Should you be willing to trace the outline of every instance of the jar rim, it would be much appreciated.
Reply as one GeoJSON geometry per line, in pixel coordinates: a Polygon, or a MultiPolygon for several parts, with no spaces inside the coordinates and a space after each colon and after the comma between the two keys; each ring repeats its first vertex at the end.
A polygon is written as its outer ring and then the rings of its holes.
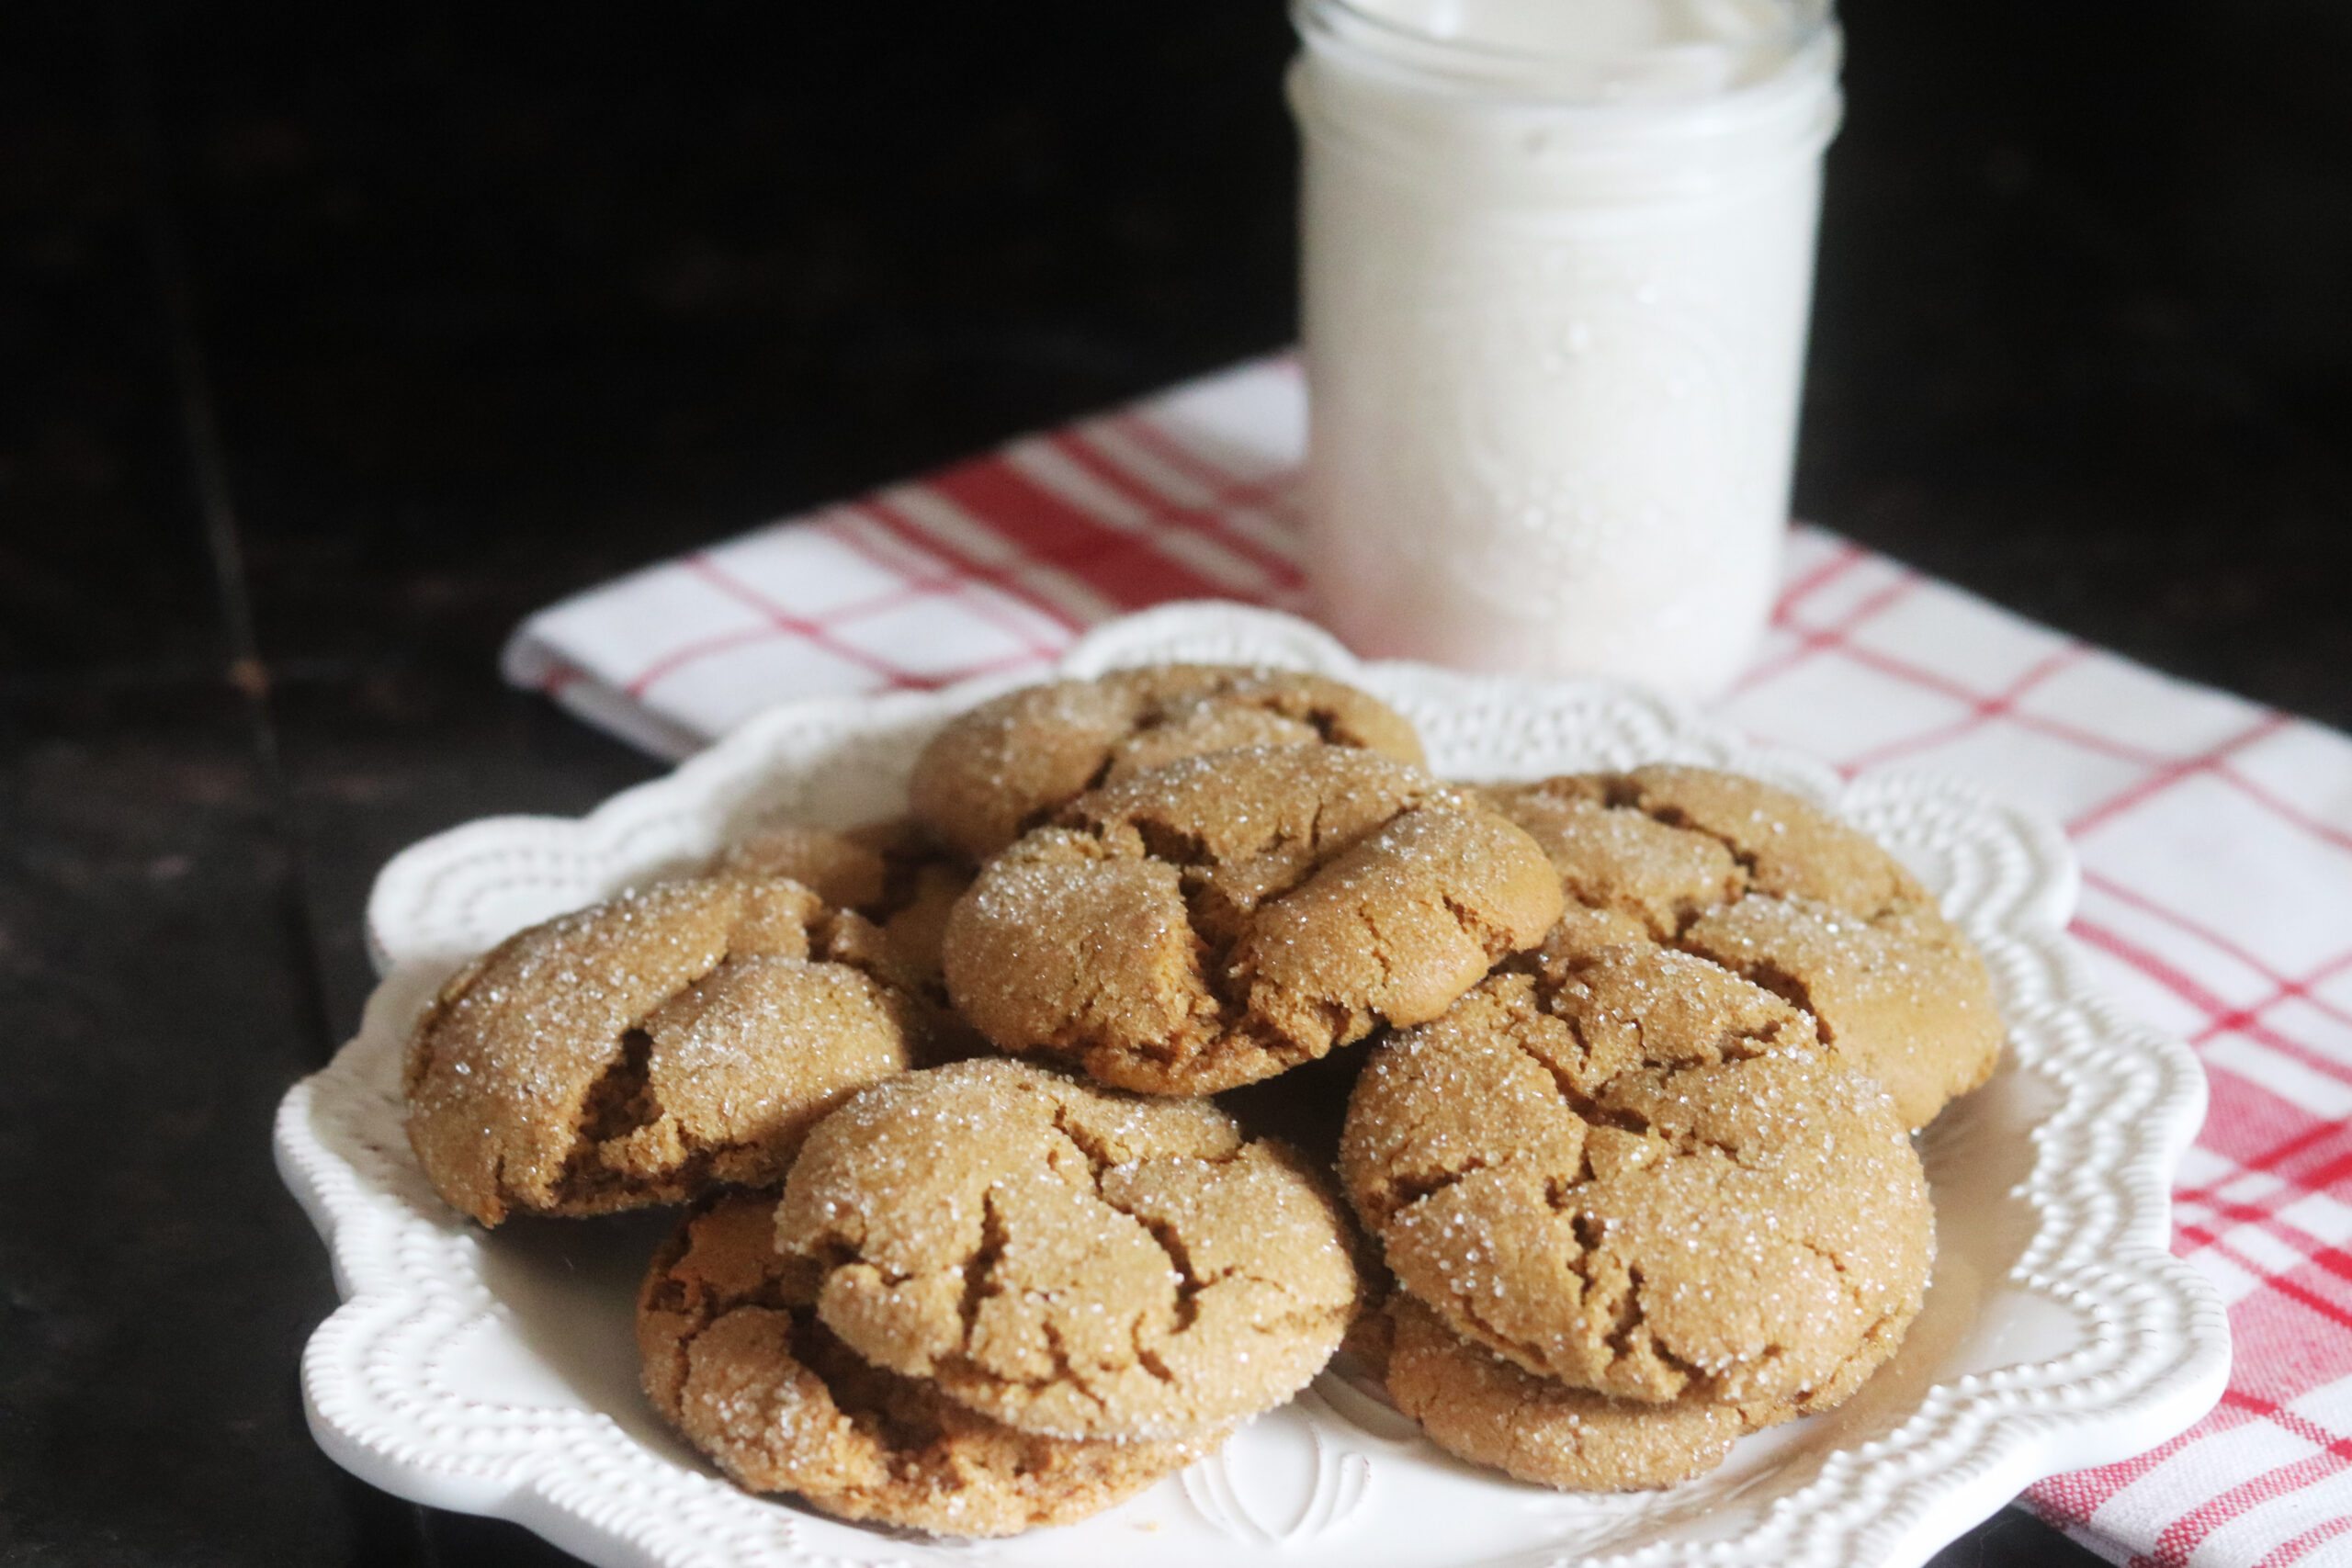
{"type": "Polygon", "coordinates": [[[1370,0],[1292,0],[1293,24],[1303,40],[1411,77],[1425,85],[1469,91],[1519,90],[1563,103],[1612,104],[1686,100],[1761,86],[1814,52],[1824,37],[1837,32],[1832,0],[1782,0],[1775,6],[1781,24],[1733,43],[1702,39],[1587,51],[1530,49],[1420,28],[1370,0]],[[1747,69],[1724,69],[1734,49],[1748,57],[1747,69]]]}

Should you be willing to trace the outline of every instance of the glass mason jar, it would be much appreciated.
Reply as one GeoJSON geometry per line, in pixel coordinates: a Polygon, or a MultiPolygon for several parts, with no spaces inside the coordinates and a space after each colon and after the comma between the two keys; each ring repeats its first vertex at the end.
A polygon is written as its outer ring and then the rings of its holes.
{"type": "Polygon", "coordinates": [[[1719,692],[1751,653],[1773,598],[1787,512],[1817,216],[1821,155],[1839,119],[1839,36],[1825,0],[1295,0],[1294,18],[1304,43],[1288,82],[1303,144],[1303,333],[1311,400],[1306,495],[1308,570],[1326,624],[1363,653],[1536,674],[1607,672],[1691,696],[1719,692]]]}

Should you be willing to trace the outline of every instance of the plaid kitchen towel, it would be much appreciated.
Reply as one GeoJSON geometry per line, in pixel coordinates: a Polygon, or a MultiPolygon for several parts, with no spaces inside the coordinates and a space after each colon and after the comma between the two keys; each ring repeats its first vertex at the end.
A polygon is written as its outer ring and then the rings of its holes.
{"type": "MultiPolygon", "coordinates": [[[[2045,1517],[2117,1562],[2250,1568],[2352,1560],[2352,739],[2219,693],[2177,682],[2026,621],[1824,532],[1798,530],[1768,641],[1716,715],[1758,738],[1804,750],[1851,774],[1894,762],[1959,775],[2064,823],[2083,863],[2083,895],[2073,930],[2108,992],[2140,1017],[2191,1041],[2209,1070],[2212,1109],[2176,1191],[2177,1251],[2204,1269],[2229,1303],[2237,1357],[2229,1392],[2210,1417],[2183,1436],[2132,1461],[2041,1482],[2026,1499],[2045,1517]]],[[[1294,609],[1303,601],[1293,508],[1306,410],[1294,362],[1260,361],[904,484],[651,568],[534,615],[507,648],[506,674],[651,750],[677,758],[778,699],[926,686],[1045,665],[1089,625],[1161,601],[1217,596],[1294,609]]]]}

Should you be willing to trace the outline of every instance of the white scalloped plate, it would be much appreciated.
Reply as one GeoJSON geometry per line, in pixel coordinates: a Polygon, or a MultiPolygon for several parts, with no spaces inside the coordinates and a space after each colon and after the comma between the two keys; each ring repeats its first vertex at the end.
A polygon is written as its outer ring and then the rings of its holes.
{"type": "Polygon", "coordinates": [[[616,796],[582,819],[489,818],[417,843],[385,867],[369,899],[370,941],[383,975],[356,1040],[286,1097],[276,1127],[280,1170],[329,1243],[344,1303],[311,1338],[301,1372],[311,1428],[330,1456],[376,1486],[441,1507],[507,1517],[606,1568],[908,1563],[1408,1565],[1608,1563],[1774,1568],[1905,1568],[2042,1476],[2130,1457],[2187,1428],[2220,1397],[2229,1362],[2226,1321],[2211,1288],[2167,1252],[2170,1178],[2204,1113],[2205,1082],[2185,1045],[2128,1021],[2091,990],[2061,931],[2075,896],[2072,855],[2055,829],[1957,784],[1910,775],[1845,786],[1817,764],[1754,750],[1679,709],[1617,686],[1472,677],[1405,663],[1362,664],[1304,622],[1227,605],[1167,606],[1096,630],[1063,661],[1073,674],[1175,658],[1323,670],[1378,694],[1416,721],[1440,773],[1498,779],[1670,759],[1746,769],[1833,807],[1887,843],[1924,877],[1986,953],[2012,1045],[1994,1081],[1950,1109],[1920,1139],[1937,1202],[1940,1250],[1927,1307],[1898,1356],[1838,1412],[1747,1439],[1717,1472],[1661,1494],[1562,1495],[1451,1462],[1377,1402],[1331,1374],[1180,1477],[1086,1524],[996,1543],[941,1542],[857,1529],[735,1490],[667,1435],[639,1395],[628,1317],[635,1282],[667,1218],[516,1224],[485,1234],[436,1200],[417,1172],[401,1130],[397,1063],[414,1011],[455,964],[518,928],[706,857],[745,822],[777,812],[841,826],[899,810],[910,759],[937,724],[997,686],[782,706],[665,777],[616,796]]]}

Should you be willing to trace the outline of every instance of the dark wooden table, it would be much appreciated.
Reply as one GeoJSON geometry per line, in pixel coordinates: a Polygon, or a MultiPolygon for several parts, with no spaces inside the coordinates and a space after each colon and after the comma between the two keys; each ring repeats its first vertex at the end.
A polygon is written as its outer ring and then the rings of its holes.
{"type": "MultiPolygon", "coordinates": [[[[0,12],[0,1564],[525,1563],[563,1560],[514,1528],[418,1510],[342,1476],[308,1440],[295,1387],[299,1346],[334,1302],[323,1252],[270,1169],[266,1125],[277,1098],[350,1031],[368,985],[358,914],[374,867],[412,838],[492,811],[578,812],[653,765],[495,680],[497,642],[526,610],[623,569],[1286,341],[1292,330],[1292,148],[1275,85],[1289,39],[1272,2],[989,7],[351,7],[25,0],[0,12]]],[[[1852,3],[1849,121],[1833,156],[1798,502],[1802,512],[2015,607],[2169,670],[2344,725],[2352,702],[2352,12],[2332,0],[1852,3]]],[[[1938,1558],[1947,1567],[2094,1561],[2014,1510],[1938,1558]]]]}

